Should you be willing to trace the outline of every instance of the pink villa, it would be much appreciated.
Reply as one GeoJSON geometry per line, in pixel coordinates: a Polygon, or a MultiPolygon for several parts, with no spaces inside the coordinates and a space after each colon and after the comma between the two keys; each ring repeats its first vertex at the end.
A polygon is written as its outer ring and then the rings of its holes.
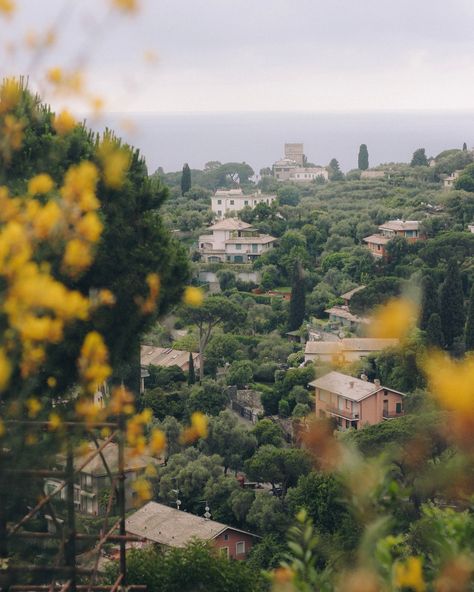
{"type": "Polygon", "coordinates": [[[389,241],[396,237],[402,237],[411,243],[419,240],[425,238],[420,232],[420,221],[398,220],[391,220],[379,226],[379,233],[370,236],[363,239],[374,257],[379,258],[386,256],[386,246],[389,241]]]}
{"type": "Polygon", "coordinates": [[[316,414],[320,417],[334,417],[340,430],[352,428],[359,429],[367,425],[372,425],[404,415],[403,400],[406,395],[393,389],[382,386],[377,379],[372,383],[366,379],[358,379],[348,375],[333,371],[308,384],[315,389],[316,414]]]}

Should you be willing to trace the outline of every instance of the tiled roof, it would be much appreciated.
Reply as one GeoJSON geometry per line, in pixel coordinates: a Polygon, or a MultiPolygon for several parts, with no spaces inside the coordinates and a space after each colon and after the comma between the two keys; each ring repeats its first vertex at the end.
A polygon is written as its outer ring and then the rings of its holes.
{"type": "Polygon", "coordinates": [[[263,244],[276,241],[276,238],[269,235],[260,235],[253,237],[241,237],[228,239],[224,242],[227,244],[245,244],[247,243],[252,244],[252,243],[256,244],[260,243],[263,244]]]}
{"type": "Polygon", "coordinates": [[[363,286],[359,286],[339,296],[345,300],[350,300],[354,294],[365,288],[364,284],[363,286]]]}
{"type": "Polygon", "coordinates": [[[379,230],[386,230],[384,229],[396,231],[414,230],[418,230],[420,222],[419,221],[401,220],[392,220],[386,222],[379,226],[379,230]]]}
{"type": "MultiPolygon", "coordinates": [[[[165,348],[146,345],[141,345],[141,366],[146,367],[150,365],[165,367],[176,365],[181,368],[185,366],[189,363],[189,351],[177,350],[170,348],[165,348]]],[[[199,354],[195,352],[192,352],[193,360],[195,364],[199,364],[199,354]]]]}
{"type": "Polygon", "coordinates": [[[249,224],[244,222],[236,218],[226,218],[219,221],[209,227],[209,230],[247,230],[253,227],[249,224]]]}
{"type": "Polygon", "coordinates": [[[334,371],[333,371],[309,383],[310,386],[337,394],[354,401],[359,401],[381,390],[381,386],[334,371]]]}
{"type": "Polygon", "coordinates": [[[386,244],[392,239],[378,234],[375,234],[370,236],[363,239],[364,242],[368,243],[385,245],[386,244]]]}
{"type": "Polygon", "coordinates": [[[341,340],[328,342],[322,341],[306,341],[305,354],[342,354],[345,352],[365,352],[380,351],[388,347],[393,347],[399,344],[398,339],[366,338],[346,338],[341,340]]]}
{"type": "Polygon", "coordinates": [[[207,519],[154,502],[150,502],[126,519],[126,528],[127,532],[170,547],[183,547],[194,538],[205,540],[212,540],[224,531],[229,529],[238,532],[257,536],[212,520],[207,519]]]}

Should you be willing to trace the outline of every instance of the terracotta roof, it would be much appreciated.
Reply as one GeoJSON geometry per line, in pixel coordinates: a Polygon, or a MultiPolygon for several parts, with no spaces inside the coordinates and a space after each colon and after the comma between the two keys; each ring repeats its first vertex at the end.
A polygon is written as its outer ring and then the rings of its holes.
{"type": "Polygon", "coordinates": [[[337,372],[333,371],[309,383],[310,386],[334,393],[355,401],[359,401],[381,390],[381,386],[337,372]]]}
{"type": "Polygon", "coordinates": [[[210,540],[214,539],[220,534],[228,529],[259,538],[251,533],[210,520],[154,502],[150,502],[126,519],[126,528],[127,532],[170,547],[183,547],[193,539],[210,540]]]}
{"type": "Polygon", "coordinates": [[[324,311],[328,314],[339,317],[355,323],[370,323],[370,319],[359,317],[356,315],[352,314],[347,306],[335,306],[324,311]]]}
{"type": "Polygon", "coordinates": [[[215,196],[217,197],[224,196],[233,196],[231,197],[243,195],[243,193],[242,189],[238,188],[239,189],[219,189],[215,192],[215,196]]]}
{"type": "Polygon", "coordinates": [[[253,227],[249,224],[244,222],[236,218],[226,218],[219,221],[212,225],[207,229],[211,230],[247,230],[253,227]]]}
{"type": "Polygon", "coordinates": [[[391,238],[383,236],[378,234],[375,234],[364,238],[363,241],[367,243],[378,244],[382,244],[384,245],[388,243],[391,239],[391,238]]]}
{"type": "Polygon", "coordinates": [[[338,354],[341,350],[339,341],[307,341],[305,345],[305,354],[338,354]]]}
{"type": "MultiPolygon", "coordinates": [[[[150,365],[165,367],[176,365],[181,368],[185,366],[189,363],[189,351],[177,350],[170,348],[165,348],[146,345],[141,345],[141,366],[146,367],[150,365]]],[[[199,364],[199,354],[195,352],[192,352],[193,360],[195,364],[199,364]]]]}
{"type": "Polygon", "coordinates": [[[386,222],[379,226],[379,230],[386,230],[384,229],[396,231],[413,230],[418,230],[420,222],[419,221],[401,220],[392,220],[386,222]]]}
{"type": "Polygon", "coordinates": [[[346,338],[341,340],[329,342],[319,341],[307,341],[305,347],[305,354],[342,354],[346,352],[368,351],[366,352],[380,351],[386,348],[395,346],[399,343],[397,339],[365,338],[346,338]]]}

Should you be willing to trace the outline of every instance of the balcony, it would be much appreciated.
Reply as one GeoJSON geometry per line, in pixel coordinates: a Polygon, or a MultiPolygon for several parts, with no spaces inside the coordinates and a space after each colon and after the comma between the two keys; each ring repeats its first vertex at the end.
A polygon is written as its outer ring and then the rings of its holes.
{"type": "Polygon", "coordinates": [[[383,414],[383,419],[387,420],[394,419],[404,416],[405,412],[403,410],[400,412],[399,413],[395,412],[390,412],[386,410],[383,410],[382,416],[383,414]]]}
{"type": "Polygon", "coordinates": [[[360,417],[359,418],[360,413],[353,413],[352,411],[345,409],[338,409],[337,407],[327,406],[325,410],[329,413],[347,420],[354,421],[359,421],[360,417]]]}

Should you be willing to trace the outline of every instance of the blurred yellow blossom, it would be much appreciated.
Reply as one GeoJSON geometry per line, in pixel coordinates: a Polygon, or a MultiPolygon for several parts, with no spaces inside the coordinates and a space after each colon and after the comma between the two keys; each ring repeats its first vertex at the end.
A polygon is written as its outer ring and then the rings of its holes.
{"type": "Polygon", "coordinates": [[[28,398],[26,402],[26,406],[28,410],[28,416],[31,418],[35,418],[38,414],[41,409],[42,409],[42,405],[38,398],[32,397],[30,397],[32,398],[28,398]]]}
{"type": "Polygon", "coordinates": [[[111,395],[109,405],[109,409],[112,414],[117,415],[121,413],[127,413],[125,414],[133,413],[134,409],[133,405],[134,401],[134,395],[127,389],[123,386],[118,386],[113,389],[111,395]]]}
{"type": "Polygon", "coordinates": [[[144,471],[145,476],[152,478],[153,478],[157,477],[158,473],[156,466],[152,463],[150,463],[146,465],[145,472],[144,471]]]}
{"type": "Polygon", "coordinates": [[[133,482],[132,487],[137,494],[139,501],[149,501],[153,496],[152,488],[150,482],[144,478],[140,478],[133,482]]]}
{"type": "Polygon", "coordinates": [[[194,412],[191,417],[191,425],[183,430],[180,438],[181,442],[186,444],[194,442],[198,439],[207,437],[208,429],[208,420],[207,416],[200,412],[194,412]]]}
{"type": "Polygon", "coordinates": [[[88,244],[78,239],[73,239],[67,243],[63,259],[63,265],[71,275],[75,275],[87,269],[92,263],[92,254],[88,244]]]}
{"type": "Polygon", "coordinates": [[[0,438],[2,438],[5,434],[6,430],[5,429],[5,425],[2,419],[0,419],[0,438]]]}
{"type": "Polygon", "coordinates": [[[5,351],[3,347],[0,350],[0,392],[6,389],[7,385],[8,386],[12,370],[11,363],[7,356],[5,351]]]}
{"type": "Polygon", "coordinates": [[[426,586],[423,578],[421,558],[417,557],[410,557],[403,563],[398,561],[394,564],[393,577],[395,587],[400,588],[410,588],[415,592],[424,592],[426,586]]]}
{"type": "Polygon", "coordinates": [[[103,166],[103,175],[105,185],[114,189],[119,189],[122,185],[125,178],[125,174],[129,168],[131,157],[130,153],[128,149],[120,146],[118,142],[106,137],[101,143],[98,149],[98,154],[103,166]]]}
{"type": "Polygon", "coordinates": [[[51,67],[47,72],[47,78],[50,83],[55,84],[60,84],[63,80],[63,73],[61,68],[59,67],[51,67]]]}
{"type": "Polygon", "coordinates": [[[52,388],[56,387],[57,383],[57,381],[55,377],[51,376],[49,376],[47,380],[47,385],[51,388],[52,388]]]}
{"type": "Polygon", "coordinates": [[[47,193],[53,189],[54,183],[51,177],[47,173],[43,173],[31,178],[28,182],[28,192],[32,195],[38,194],[43,194],[47,193]]]}
{"type": "Polygon", "coordinates": [[[378,307],[371,319],[369,330],[370,337],[381,338],[396,338],[401,341],[406,338],[415,325],[419,311],[417,305],[411,300],[404,298],[390,299],[385,305],[378,307]]]}
{"type": "Polygon", "coordinates": [[[150,452],[154,455],[161,453],[164,449],[166,445],[166,437],[163,431],[156,428],[152,430],[149,444],[150,452]]]}
{"type": "Polygon", "coordinates": [[[21,87],[19,82],[15,79],[11,78],[7,78],[0,86],[0,113],[4,113],[11,110],[15,108],[19,101],[21,96],[21,87]]]}
{"type": "Polygon", "coordinates": [[[78,363],[81,376],[86,388],[90,393],[94,393],[97,389],[111,374],[111,369],[107,362],[108,358],[108,352],[102,337],[98,332],[93,331],[87,334],[82,347],[80,357],[78,363]]]}
{"type": "Polygon", "coordinates": [[[112,0],[112,5],[119,10],[126,13],[132,13],[138,11],[139,7],[138,0],[112,0]]]}
{"type": "Polygon", "coordinates": [[[64,135],[69,133],[76,127],[77,123],[75,119],[71,113],[67,110],[64,110],[57,114],[53,117],[53,126],[56,131],[59,135],[64,135]]]}
{"type": "Polygon", "coordinates": [[[62,220],[63,218],[60,207],[58,205],[55,201],[49,201],[45,206],[40,209],[35,216],[32,224],[36,237],[43,240],[49,237],[62,220]]]}
{"type": "Polygon", "coordinates": [[[21,146],[23,138],[23,123],[14,116],[10,114],[7,114],[4,119],[3,129],[2,131],[4,139],[7,143],[10,149],[14,150],[18,150],[21,146]]]}
{"type": "Polygon", "coordinates": [[[62,421],[60,416],[55,412],[51,412],[49,416],[49,420],[48,425],[49,429],[53,431],[58,429],[62,425],[62,421]]]}
{"type": "Polygon", "coordinates": [[[185,304],[189,306],[198,307],[202,305],[204,298],[203,291],[199,288],[191,286],[187,286],[184,292],[183,299],[185,304]]]}
{"type": "Polygon", "coordinates": [[[87,212],[79,221],[76,226],[77,232],[86,240],[90,242],[97,242],[101,235],[103,228],[103,226],[99,218],[95,212],[87,212]]]}
{"type": "Polygon", "coordinates": [[[0,0],[0,13],[5,15],[7,16],[11,16],[16,8],[15,4],[13,0],[0,0]]]}
{"type": "Polygon", "coordinates": [[[147,274],[146,280],[149,290],[149,294],[147,298],[137,297],[136,300],[137,303],[140,307],[141,312],[144,314],[151,314],[155,310],[158,297],[160,289],[160,280],[159,276],[155,273],[147,274]]]}
{"type": "Polygon", "coordinates": [[[116,300],[115,296],[114,295],[110,290],[106,289],[103,289],[99,291],[98,299],[101,305],[107,306],[111,306],[115,304],[116,300]]]}
{"type": "Polygon", "coordinates": [[[434,351],[427,356],[424,365],[424,369],[427,376],[430,391],[435,398],[440,402],[442,406],[449,410],[456,411],[472,416],[473,412],[474,390],[474,358],[468,357],[462,360],[454,360],[444,353],[434,351]]]}

